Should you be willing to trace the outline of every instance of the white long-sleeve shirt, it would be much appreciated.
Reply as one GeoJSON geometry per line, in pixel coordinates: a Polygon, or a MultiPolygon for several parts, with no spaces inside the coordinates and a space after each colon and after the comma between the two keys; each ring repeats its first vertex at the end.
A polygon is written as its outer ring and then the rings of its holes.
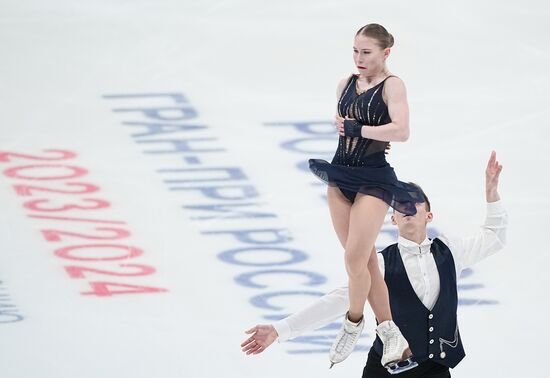
{"type": "MultiPolygon", "coordinates": [[[[487,211],[485,223],[477,234],[469,237],[455,237],[442,235],[438,237],[448,246],[453,256],[458,281],[462,270],[495,253],[504,246],[506,238],[507,215],[502,206],[501,201],[487,203],[487,211]]],[[[322,327],[343,316],[349,308],[349,298],[347,286],[333,290],[308,306],[284,319],[277,321],[273,325],[277,332],[279,343],[322,327]]],[[[420,244],[399,236],[398,241],[398,248],[410,282],[417,296],[428,309],[432,309],[439,295],[440,288],[439,273],[431,249],[432,241],[427,238],[420,244]]],[[[378,253],[379,268],[384,272],[384,257],[378,253]]]]}

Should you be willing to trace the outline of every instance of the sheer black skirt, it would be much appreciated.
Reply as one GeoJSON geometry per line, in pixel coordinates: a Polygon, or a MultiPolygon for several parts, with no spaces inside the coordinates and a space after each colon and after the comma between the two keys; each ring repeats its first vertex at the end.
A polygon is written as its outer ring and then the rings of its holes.
{"type": "Polygon", "coordinates": [[[368,161],[363,161],[361,166],[350,166],[332,163],[319,159],[310,159],[309,164],[310,170],[320,179],[328,185],[338,187],[350,202],[353,202],[357,193],[361,193],[373,196],[382,200],[398,212],[409,215],[416,214],[416,203],[425,202],[422,193],[413,185],[399,181],[397,178],[393,168],[386,161],[384,152],[379,152],[369,156],[368,161]]]}

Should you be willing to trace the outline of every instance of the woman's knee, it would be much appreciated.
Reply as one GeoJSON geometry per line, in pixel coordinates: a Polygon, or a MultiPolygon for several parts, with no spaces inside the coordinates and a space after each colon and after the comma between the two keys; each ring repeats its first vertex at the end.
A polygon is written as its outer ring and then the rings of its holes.
{"type": "Polygon", "coordinates": [[[350,277],[359,276],[366,274],[364,273],[370,274],[368,265],[369,257],[364,249],[347,246],[345,253],[345,258],[346,268],[350,277]]]}

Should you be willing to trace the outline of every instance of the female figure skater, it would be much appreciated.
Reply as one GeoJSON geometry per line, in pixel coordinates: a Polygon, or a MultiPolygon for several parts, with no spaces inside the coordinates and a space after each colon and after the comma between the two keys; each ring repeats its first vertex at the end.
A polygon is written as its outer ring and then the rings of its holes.
{"type": "Polygon", "coordinates": [[[312,172],[329,185],[327,192],[329,208],[334,228],[345,251],[345,264],[349,280],[349,292],[350,306],[338,335],[330,351],[331,367],[349,356],[358,340],[364,324],[363,311],[367,297],[379,324],[376,331],[384,345],[381,363],[395,374],[415,367],[416,363],[410,359],[408,344],[393,321],[390,309],[387,287],[379,270],[374,245],[389,206],[406,215],[415,215],[417,203],[425,202],[422,195],[415,186],[398,181],[393,169],[385,160],[385,151],[390,141],[407,141],[409,133],[408,105],[403,81],[389,72],[386,62],[394,42],[393,37],[382,25],[372,23],[363,27],[357,32],[354,40],[353,55],[359,74],[354,74],[340,82],[337,91],[338,99],[336,125],[340,135],[336,152],[331,163],[317,159],[310,159],[309,164],[312,172]]]}

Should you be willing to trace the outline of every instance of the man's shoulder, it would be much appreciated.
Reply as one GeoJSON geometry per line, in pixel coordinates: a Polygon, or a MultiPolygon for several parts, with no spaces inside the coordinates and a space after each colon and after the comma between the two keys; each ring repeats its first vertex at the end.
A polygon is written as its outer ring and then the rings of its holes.
{"type": "Polygon", "coordinates": [[[431,239],[432,243],[439,244],[439,245],[444,244],[447,248],[452,249],[449,247],[453,244],[453,240],[457,239],[456,237],[445,234],[439,234],[438,236],[431,239]]]}
{"type": "Polygon", "coordinates": [[[432,242],[432,246],[435,245],[437,246],[439,250],[445,253],[444,251],[449,251],[447,252],[451,254],[452,257],[454,255],[453,250],[456,245],[457,241],[454,237],[441,234],[431,240],[432,242]]]}
{"type": "Polygon", "coordinates": [[[398,244],[397,242],[392,244],[391,244],[387,246],[383,249],[379,251],[376,252],[381,255],[383,254],[390,253],[393,251],[398,251],[398,247],[397,249],[398,244]]]}

